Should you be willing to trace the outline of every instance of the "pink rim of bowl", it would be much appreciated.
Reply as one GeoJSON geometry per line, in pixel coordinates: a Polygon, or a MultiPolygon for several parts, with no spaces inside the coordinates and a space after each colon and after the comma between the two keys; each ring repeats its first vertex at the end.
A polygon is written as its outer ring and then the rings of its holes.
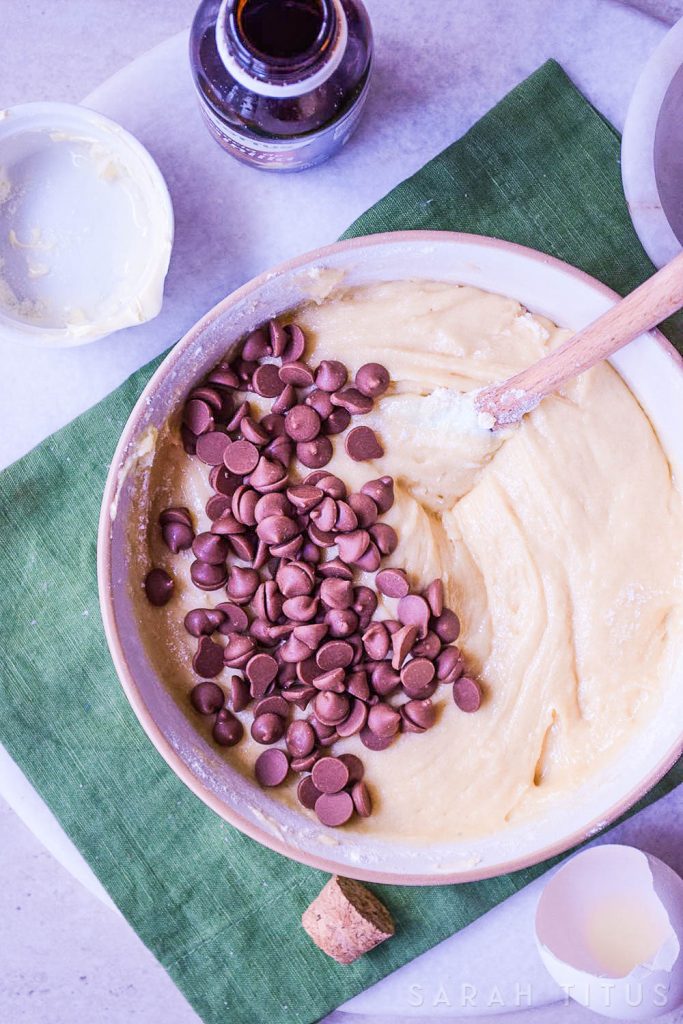
{"type": "MultiPolygon", "coordinates": [[[[573,266],[525,247],[488,237],[449,232],[417,231],[368,236],[330,245],[289,261],[247,283],[208,312],[171,351],[144,389],[123,431],[106,481],[98,537],[98,575],[101,607],[107,642],[124,691],[149,739],[179,778],[218,815],[252,838],[280,854],[325,871],[381,883],[427,885],[466,882],[519,870],[568,850],[610,824],[645,794],[683,754],[683,716],[673,683],[667,687],[667,705],[656,720],[657,739],[639,738],[637,752],[628,748],[608,770],[597,799],[591,786],[568,796],[569,808],[501,835],[440,847],[375,842],[366,835],[362,849],[355,850],[356,837],[315,826],[314,836],[309,821],[261,792],[263,806],[293,819],[273,826],[268,813],[251,806],[259,795],[232,797],[233,791],[255,786],[224,761],[206,768],[214,755],[156,678],[143,695],[142,676],[154,674],[134,634],[134,621],[125,621],[124,593],[129,587],[117,533],[130,453],[151,423],[160,426],[191,385],[252,327],[301,303],[327,269],[343,273],[347,285],[400,278],[428,278],[470,284],[514,297],[529,308],[575,330],[588,322],[619,298],[613,291],[573,266]],[[170,726],[162,727],[160,708],[172,705],[187,734],[179,747],[170,726]],[[298,818],[309,831],[304,842],[297,837],[298,818]],[[159,391],[166,397],[160,409],[159,391]]],[[[683,468],[683,434],[683,404],[683,360],[661,333],[653,331],[632,343],[612,361],[650,415],[674,468],[683,468]]]]}

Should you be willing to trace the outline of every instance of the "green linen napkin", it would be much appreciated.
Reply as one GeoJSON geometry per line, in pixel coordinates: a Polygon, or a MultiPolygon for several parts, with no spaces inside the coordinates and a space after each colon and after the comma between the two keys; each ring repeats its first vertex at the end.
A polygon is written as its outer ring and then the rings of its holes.
{"type": "MultiPolygon", "coordinates": [[[[4,631],[0,688],[0,739],[56,815],[121,910],[207,1024],[309,1023],[505,899],[547,868],[547,864],[496,879],[459,886],[424,888],[382,887],[381,894],[397,921],[397,936],[350,967],[336,965],[315,948],[300,927],[300,914],[321,887],[326,876],[264,849],[221,820],[186,789],[158,755],[136,721],[114,673],[103,634],[97,603],[95,556],[97,517],[105,476],[118,436],[136,399],[157,362],[141,369],[105,400],[39,446],[0,476],[0,619],[4,631]]],[[[618,137],[580,95],[557,65],[551,61],[519,86],[469,132],[361,217],[347,235],[408,228],[456,229],[493,235],[534,246],[570,261],[625,292],[653,271],[632,230],[620,185],[618,137]]],[[[646,799],[650,802],[683,781],[681,761],[646,799]]]]}

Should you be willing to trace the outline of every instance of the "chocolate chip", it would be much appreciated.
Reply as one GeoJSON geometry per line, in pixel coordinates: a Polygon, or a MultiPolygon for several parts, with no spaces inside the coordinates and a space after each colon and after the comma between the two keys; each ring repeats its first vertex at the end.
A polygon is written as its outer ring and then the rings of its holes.
{"type": "Polygon", "coordinates": [[[283,737],[285,729],[285,724],[283,718],[277,714],[269,713],[265,713],[255,717],[251,726],[251,736],[256,742],[266,745],[273,744],[283,737]]]}
{"type": "Polygon", "coordinates": [[[377,607],[378,601],[376,593],[368,587],[360,585],[354,588],[354,602],[353,607],[359,618],[359,625],[362,630],[366,628],[372,617],[377,607]]]}
{"type": "Polygon", "coordinates": [[[328,627],[326,623],[308,623],[299,625],[294,628],[294,636],[299,640],[303,641],[311,651],[315,651],[322,642],[328,631],[328,627]]]}
{"type": "Polygon", "coordinates": [[[361,488],[362,493],[372,498],[376,505],[380,513],[385,513],[391,508],[394,502],[394,492],[393,479],[389,476],[384,476],[380,478],[366,482],[361,488]]]}
{"type": "Polygon", "coordinates": [[[324,644],[318,651],[316,657],[316,662],[319,668],[325,672],[335,669],[348,667],[352,662],[354,653],[351,645],[343,640],[331,640],[324,644]]]}
{"type": "Polygon", "coordinates": [[[249,568],[233,565],[231,570],[226,589],[228,595],[235,604],[245,604],[250,601],[259,586],[260,578],[256,570],[249,568]]]}
{"type": "Polygon", "coordinates": [[[375,398],[380,396],[385,393],[389,385],[390,377],[388,370],[383,365],[376,363],[367,363],[360,367],[355,376],[355,382],[356,386],[361,393],[371,398],[375,398]]]}
{"type": "Polygon", "coordinates": [[[306,776],[299,781],[297,788],[297,797],[300,803],[305,807],[310,810],[314,809],[315,803],[321,794],[313,782],[312,776],[306,776]]]}
{"type": "Polygon", "coordinates": [[[408,696],[415,699],[424,699],[432,696],[436,689],[435,674],[435,668],[432,662],[424,658],[414,658],[402,666],[400,674],[402,686],[408,696]]]}
{"type": "Polygon", "coordinates": [[[271,515],[260,522],[257,527],[257,536],[268,545],[280,545],[291,540],[301,532],[300,528],[295,520],[283,515],[271,515]]]}
{"type": "Polygon", "coordinates": [[[228,687],[229,701],[234,712],[239,712],[245,709],[249,705],[251,698],[248,685],[242,677],[233,674],[230,680],[228,687]]]}
{"type": "Polygon", "coordinates": [[[440,682],[449,683],[454,681],[464,674],[464,660],[460,651],[456,646],[448,646],[443,649],[436,659],[436,667],[437,677],[440,682]]]}
{"type": "MultiPolygon", "coordinates": [[[[205,510],[208,517],[213,521],[219,519],[223,514],[231,509],[231,498],[223,494],[215,494],[206,502],[205,510]]],[[[187,547],[191,546],[191,542],[187,547]]]]}
{"type": "Polygon", "coordinates": [[[223,464],[224,456],[226,450],[231,443],[230,439],[227,434],[216,431],[210,431],[197,438],[196,449],[196,454],[199,459],[206,464],[211,466],[215,466],[223,464]]]}
{"type": "Polygon", "coordinates": [[[332,577],[322,581],[320,588],[319,595],[322,602],[327,608],[344,609],[348,608],[353,604],[354,598],[354,589],[350,581],[332,577]]]}
{"type": "Polygon", "coordinates": [[[315,802],[315,812],[322,824],[331,827],[338,827],[349,821],[354,811],[354,805],[351,797],[346,791],[333,794],[322,794],[315,802]]]}
{"type": "Polygon", "coordinates": [[[240,428],[243,438],[257,446],[260,447],[268,443],[271,439],[267,430],[250,416],[246,416],[241,420],[240,428]]]}
{"type": "Polygon", "coordinates": [[[441,614],[435,620],[433,626],[434,630],[443,642],[449,644],[457,640],[460,633],[460,623],[456,614],[450,609],[444,608],[441,614]]]}
{"type": "Polygon", "coordinates": [[[315,389],[307,395],[304,401],[306,405],[311,406],[318,414],[322,420],[326,420],[331,415],[335,408],[332,404],[329,394],[323,390],[315,389]]]}
{"type": "Polygon", "coordinates": [[[312,679],[313,684],[317,690],[324,691],[331,691],[339,693],[343,693],[345,689],[345,674],[342,667],[327,670],[315,675],[312,679]]]}
{"type": "Polygon", "coordinates": [[[259,328],[249,334],[242,348],[242,358],[251,361],[256,361],[270,354],[271,350],[269,335],[264,328],[259,328]]]}
{"type": "Polygon", "coordinates": [[[338,391],[346,383],[348,376],[346,368],[343,363],[335,360],[322,360],[315,374],[315,384],[318,389],[329,393],[338,391]]]}
{"type": "Polygon", "coordinates": [[[312,591],[315,577],[313,569],[305,562],[294,561],[286,565],[281,564],[275,575],[275,582],[286,597],[300,597],[308,594],[312,591]]]}
{"type": "Polygon", "coordinates": [[[387,696],[396,690],[400,684],[400,677],[398,672],[387,662],[381,662],[372,671],[371,677],[374,690],[380,696],[387,696]]]}
{"type": "Polygon", "coordinates": [[[250,407],[248,402],[243,401],[235,411],[231,419],[227,425],[227,431],[232,432],[238,430],[242,421],[245,417],[250,415],[250,407]]]}
{"type": "Polygon", "coordinates": [[[401,706],[400,711],[404,730],[411,732],[421,733],[432,727],[435,723],[436,719],[436,710],[431,700],[427,699],[412,700],[401,706]]]}
{"type": "Polygon", "coordinates": [[[214,419],[211,408],[205,401],[194,399],[187,402],[184,409],[183,422],[195,436],[201,435],[213,429],[214,423],[214,419]]]}
{"type": "Polygon", "coordinates": [[[227,635],[227,642],[223,652],[223,658],[226,665],[232,668],[243,669],[253,654],[256,646],[252,637],[236,633],[232,633],[227,635]]]}
{"type": "Polygon", "coordinates": [[[370,696],[370,692],[366,670],[358,670],[349,674],[346,683],[346,687],[348,694],[363,701],[369,700],[370,696]]]}
{"type": "Polygon", "coordinates": [[[342,433],[349,425],[351,421],[351,415],[346,408],[336,407],[324,421],[322,425],[322,430],[325,435],[336,435],[342,433]]]}
{"type": "Polygon", "coordinates": [[[470,677],[462,676],[453,683],[453,697],[456,704],[460,710],[470,713],[478,710],[480,706],[482,697],[481,690],[478,683],[470,677]]]}
{"type": "Polygon", "coordinates": [[[193,583],[200,589],[206,591],[211,591],[216,590],[223,586],[227,580],[227,570],[225,564],[216,565],[198,560],[192,563],[190,567],[190,573],[193,583]]]}
{"type": "Polygon", "coordinates": [[[288,340],[288,335],[283,326],[277,320],[271,320],[268,325],[269,338],[272,355],[276,357],[281,357],[288,340]]]}
{"type": "Polygon", "coordinates": [[[311,511],[310,516],[311,521],[315,523],[318,529],[324,532],[329,532],[334,530],[337,519],[337,504],[332,497],[326,495],[320,503],[311,511]]]}
{"type": "Polygon", "coordinates": [[[373,751],[380,751],[388,748],[394,741],[395,736],[381,737],[372,732],[367,725],[360,733],[360,739],[364,746],[373,751]]]}
{"type": "Polygon", "coordinates": [[[180,431],[183,449],[186,454],[193,456],[196,454],[196,435],[183,423],[180,431]]]}
{"type": "Polygon", "coordinates": [[[224,621],[219,627],[219,631],[225,635],[232,633],[241,633],[246,630],[249,622],[248,617],[244,609],[230,602],[222,602],[215,607],[224,615],[224,621]]]}
{"type": "Polygon", "coordinates": [[[198,646],[192,662],[193,669],[197,675],[209,679],[218,675],[223,668],[224,658],[224,651],[222,647],[214,642],[207,636],[202,636],[199,640],[198,646]]]}
{"type": "Polygon", "coordinates": [[[339,535],[336,539],[340,559],[348,564],[356,564],[366,551],[370,543],[370,534],[365,530],[357,530],[347,534],[339,535]]]}
{"type": "Polygon", "coordinates": [[[359,623],[358,615],[352,608],[345,609],[329,609],[325,614],[325,621],[328,626],[330,636],[334,638],[344,638],[349,637],[357,631],[359,623]]]}
{"type": "Polygon", "coordinates": [[[271,749],[260,754],[255,763],[254,768],[256,779],[262,787],[272,787],[280,785],[286,779],[289,769],[289,762],[286,753],[279,749],[271,749]]]}
{"type": "Polygon", "coordinates": [[[278,672],[278,664],[274,657],[266,653],[256,653],[246,664],[245,673],[251,685],[251,692],[253,696],[261,696],[266,693],[267,689],[274,680],[278,672]]]}
{"type": "Polygon", "coordinates": [[[355,566],[365,572],[370,573],[374,572],[378,569],[381,562],[381,558],[379,550],[374,542],[370,541],[366,550],[355,562],[355,566]]]}
{"type": "Polygon", "coordinates": [[[144,587],[147,599],[153,605],[157,607],[164,606],[170,599],[173,593],[174,587],[174,583],[172,579],[166,571],[160,568],[154,568],[146,576],[144,582],[144,587]]]}
{"type": "Polygon", "coordinates": [[[367,725],[369,730],[382,739],[393,737],[398,731],[401,719],[399,712],[386,703],[380,702],[369,709],[367,725]]]}
{"type": "Polygon", "coordinates": [[[318,488],[310,485],[300,484],[288,488],[286,493],[289,500],[300,513],[308,513],[318,505],[324,497],[324,492],[318,488]]]}
{"type": "Polygon", "coordinates": [[[192,545],[193,552],[198,560],[213,566],[220,566],[224,564],[229,552],[229,546],[227,542],[223,537],[211,532],[205,532],[197,535],[192,545]]]}
{"type": "Polygon", "coordinates": [[[306,623],[313,619],[317,613],[319,602],[317,598],[310,595],[306,596],[305,595],[288,598],[283,602],[283,614],[288,618],[298,623],[306,623]]]}
{"type": "Polygon", "coordinates": [[[292,323],[285,326],[286,343],[282,355],[283,363],[299,360],[304,353],[305,349],[305,337],[303,331],[297,324],[292,323]]]}
{"type": "Polygon", "coordinates": [[[243,476],[252,472],[259,462],[259,454],[258,449],[251,441],[243,440],[239,440],[231,443],[224,453],[224,462],[227,469],[236,474],[243,476]]]}
{"type": "Polygon", "coordinates": [[[331,794],[340,792],[349,783],[349,771],[346,765],[338,758],[326,755],[316,762],[312,770],[313,783],[321,793],[331,794]]]}
{"type": "Polygon", "coordinates": [[[282,463],[262,456],[250,476],[250,485],[256,490],[263,494],[278,490],[285,489],[288,477],[287,470],[282,463]]]}
{"type": "Polygon", "coordinates": [[[291,634],[279,650],[280,657],[287,663],[297,663],[307,658],[311,654],[307,644],[291,634]]]}
{"type": "Polygon", "coordinates": [[[313,372],[307,364],[300,360],[292,360],[283,364],[279,371],[279,377],[285,384],[303,388],[310,387],[314,381],[314,376],[313,372]]]}
{"type": "Polygon", "coordinates": [[[432,661],[436,659],[442,649],[441,641],[435,633],[429,630],[424,638],[416,642],[412,649],[412,653],[414,657],[425,657],[432,661]]]}
{"type": "Polygon", "coordinates": [[[194,537],[194,533],[193,529],[185,524],[176,522],[171,522],[162,526],[162,536],[165,543],[171,552],[175,554],[182,550],[185,550],[191,547],[194,537]]]}
{"type": "Polygon", "coordinates": [[[397,616],[400,622],[406,625],[414,625],[418,629],[418,638],[424,638],[428,630],[430,615],[430,609],[426,600],[421,596],[414,594],[410,594],[399,599],[397,610],[397,616]]]}
{"type": "Polygon", "coordinates": [[[424,593],[425,598],[429,604],[432,615],[438,618],[442,614],[444,607],[444,590],[443,581],[439,578],[432,581],[427,587],[424,593]]]}
{"type": "Polygon", "coordinates": [[[362,780],[353,785],[351,792],[351,796],[355,810],[360,817],[369,817],[372,812],[372,803],[367,785],[362,780]]]}
{"type": "Polygon", "coordinates": [[[385,556],[393,553],[396,549],[398,545],[398,537],[394,529],[386,523],[378,523],[371,527],[369,531],[381,554],[385,556]]]}
{"type": "Polygon", "coordinates": [[[179,507],[178,506],[165,508],[159,515],[159,523],[163,526],[168,523],[175,522],[184,524],[191,527],[192,525],[192,518],[189,510],[185,507],[179,507]]]}
{"type": "Polygon", "coordinates": [[[331,460],[333,452],[332,444],[327,437],[320,435],[312,440],[297,443],[296,448],[296,457],[303,465],[309,468],[320,468],[324,466],[331,460]]]}
{"type": "Polygon", "coordinates": [[[291,759],[291,769],[298,772],[310,772],[313,766],[322,755],[322,751],[318,748],[316,748],[310,754],[305,757],[291,759]]]}
{"type": "Polygon", "coordinates": [[[273,363],[267,363],[259,366],[254,372],[251,382],[253,390],[262,397],[275,398],[284,390],[285,384],[279,377],[279,368],[273,363]]]}
{"type": "Polygon", "coordinates": [[[345,409],[352,415],[360,415],[368,413],[372,408],[373,404],[372,399],[364,395],[356,387],[347,387],[343,389],[335,392],[331,396],[332,403],[337,406],[345,409]]]}
{"type": "Polygon", "coordinates": [[[391,663],[393,668],[398,671],[401,667],[417,638],[418,632],[417,627],[411,624],[405,624],[396,631],[392,636],[392,648],[393,654],[391,663]]]}
{"type": "Polygon", "coordinates": [[[191,703],[197,712],[203,715],[208,715],[217,713],[224,706],[224,695],[222,689],[215,683],[207,681],[200,683],[193,687],[190,696],[191,703]]]}
{"type": "Polygon", "coordinates": [[[207,383],[217,388],[236,389],[239,387],[239,379],[234,371],[229,365],[223,364],[219,364],[210,374],[207,378],[207,383]]]}
{"type": "Polygon", "coordinates": [[[352,704],[350,713],[346,719],[336,726],[338,734],[341,738],[347,738],[361,731],[366,726],[368,715],[368,707],[361,699],[355,699],[352,704]]]}
{"type": "Polygon", "coordinates": [[[390,640],[388,632],[381,621],[377,621],[371,623],[363,634],[362,641],[365,650],[369,658],[379,661],[383,660],[387,656],[390,644],[390,640]]]}
{"type": "MultiPolygon", "coordinates": [[[[297,404],[298,400],[297,394],[295,389],[291,384],[287,384],[282,392],[273,402],[271,408],[271,412],[279,415],[283,415],[297,404]]],[[[280,434],[284,431],[279,431],[280,434]]]]}
{"type": "Polygon", "coordinates": [[[260,497],[255,508],[255,516],[257,523],[271,516],[278,515],[290,516],[294,510],[286,495],[282,492],[270,492],[260,497]]]}
{"type": "Polygon", "coordinates": [[[258,717],[265,714],[273,714],[278,715],[285,720],[289,717],[289,706],[282,696],[277,694],[270,694],[258,699],[254,707],[254,716],[258,717]]]}
{"type": "Polygon", "coordinates": [[[347,753],[339,755],[339,759],[346,765],[349,771],[349,783],[353,784],[362,780],[364,775],[364,765],[360,758],[353,754],[347,753]]]}
{"type": "Polygon", "coordinates": [[[214,741],[222,746],[233,746],[240,742],[244,733],[243,725],[233,714],[224,708],[218,715],[213,727],[212,734],[214,741]]]}
{"type": "Polygon", "coordinates": [[[240,485],[239,479],[229,472],[224,465],[222,466],[212,467],[209,476],[209,482],[213,489],[223,495],[232,498],[236,491],[240,485]]]}
{"type": "Polygon", "coordinates": [[[314,687],[295,683],[287,688],[283,695],[284,699],[294,704],[302,710],[305,710],[309,703],[315,696],[317,692],[314,687]]]}
{"type": "Polygon", "coordinates": [[[225,617],[221,611],[216,609],[210,609],[199,608],[191,610],[187,613],[184,619],[184,626],[188,633],[196,637],[203,635],[210,635],[216,631],[224,621],[225,617]]]}
{"type": "Polygon", "coordinates": [[[230,509],[226,509],[213,523],[210,532],[225,537],[229,537],[245,533],[246,529],[245,525],[237,520],[230,509]]]}
{"type": "Polygon", "coordinates": [[[291,722],[286,731],[286,743],[289,753],[295,758],[300,758],[308,756],[314,749],[316,742],[316,738],[315,733],[310,723],[300,719],[291,722]]]}
{"type": "Polygon", "coordinates": [[[358,528],[358,520],[355,513],[349,504],[343,500],[336,501],[337,513],[337,517],[335,525],[335,529],[341,532],[352,532],[358,528]]]}
{"type": "Polygon", "coordinates": [[[370,496],[362,493],[351,493],[348,498],[348,503],[353,510],[357,518],[359,527],[366,529],[373,526],[376,522],[378,517],[378,511],[377,506],[370,496]]]}
{"type": "Polygon", "coordinates": [[[314,708],[317,719],[325,726],[331,727],[335,726],[341,722],[348,716],[350,708],[348,699],[345,694],[339,694],[332,691],[321,691],[317,695],[314,701],[314,708]]]}
{"type": "Polygon", "coordinates": [[[403,570],[395,568],[388,568],[377,573],[375,581],[377,588],[382,594],[391,598],[401,598],[406,596],[409,592],[409,585],[406,573],[403,570]]]}
{"type": "Polygon", "coordinates": [[[253,609],[257,615],[269,622],[275,623],[279,618],[282,612],[282,597],[274,580],[268,580],[260,585],[253,598],[253,609]]]}
{"type": "Polygon", "coordinates": [[[331,577],[349,580],[353,579],[353,571],[343,562],[338,558],[333,558],[319,566],[318,571],[323,578],[329,578],[331,577]]]}

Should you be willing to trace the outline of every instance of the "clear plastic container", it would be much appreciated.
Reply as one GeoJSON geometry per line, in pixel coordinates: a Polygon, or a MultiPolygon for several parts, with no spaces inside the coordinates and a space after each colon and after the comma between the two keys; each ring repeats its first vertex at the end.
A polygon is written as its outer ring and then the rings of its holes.
{"type": "Polygon", "coordinates": [[[237,159],[264,170],[291,171],[306,169],[326,160],[344,144],[357,126],[367,95],[372,63],[372,29],[362,0],[203,0],[195,15],[190,38],[191,67],[206,125],[222,147],[237,159]]]}

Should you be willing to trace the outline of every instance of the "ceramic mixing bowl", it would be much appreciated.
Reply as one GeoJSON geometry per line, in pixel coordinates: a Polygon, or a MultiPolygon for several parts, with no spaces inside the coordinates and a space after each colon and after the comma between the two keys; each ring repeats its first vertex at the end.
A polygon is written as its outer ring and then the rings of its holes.
{"type": "MultiPolygon", "coordinates": [[[[150,428],[160,428],[188,391],[240,338],[266,319],[283,313],[309,299],[316,282],[334,272],[348,287],[383,280],[425,278],[467,284],[513,297],[529,308],[572,330],[582,327],[614,303],[616,294],[573,267],[529,249],[484,237],[443,232],[406,232],[355,239],[330,246],[287,262],[246,284],[209,311],[172,350],[144,390],[124,430],[111,467],[104,495],[99,535],[99,584],[105,631],[119,678],[144,730],[169,765],[196,795],[238,829],[278,852],[321,869],[362,879],[407,884],[433,884],[466,881],[513,871],[563,851],[605,826],[628,808],[659,779],[683,752],[683,663],[666,681],[661,707],[646,729],[605,769],[542,818],[483,838],[428,846],[414,846],[324,829],[298,811],[287,808],[229,765],[223,754],[199,737],[188,714],[171,699],[140,640],[133,607],[126,554],[126,536],[133,493],[139,480],[139,453],[149,448],[150,428]]],[[[668,454],[674,474],[683,479],[683,361],[661,334],[652,332],[635,341],[611,360],[650,418],[668,454]]]]}

